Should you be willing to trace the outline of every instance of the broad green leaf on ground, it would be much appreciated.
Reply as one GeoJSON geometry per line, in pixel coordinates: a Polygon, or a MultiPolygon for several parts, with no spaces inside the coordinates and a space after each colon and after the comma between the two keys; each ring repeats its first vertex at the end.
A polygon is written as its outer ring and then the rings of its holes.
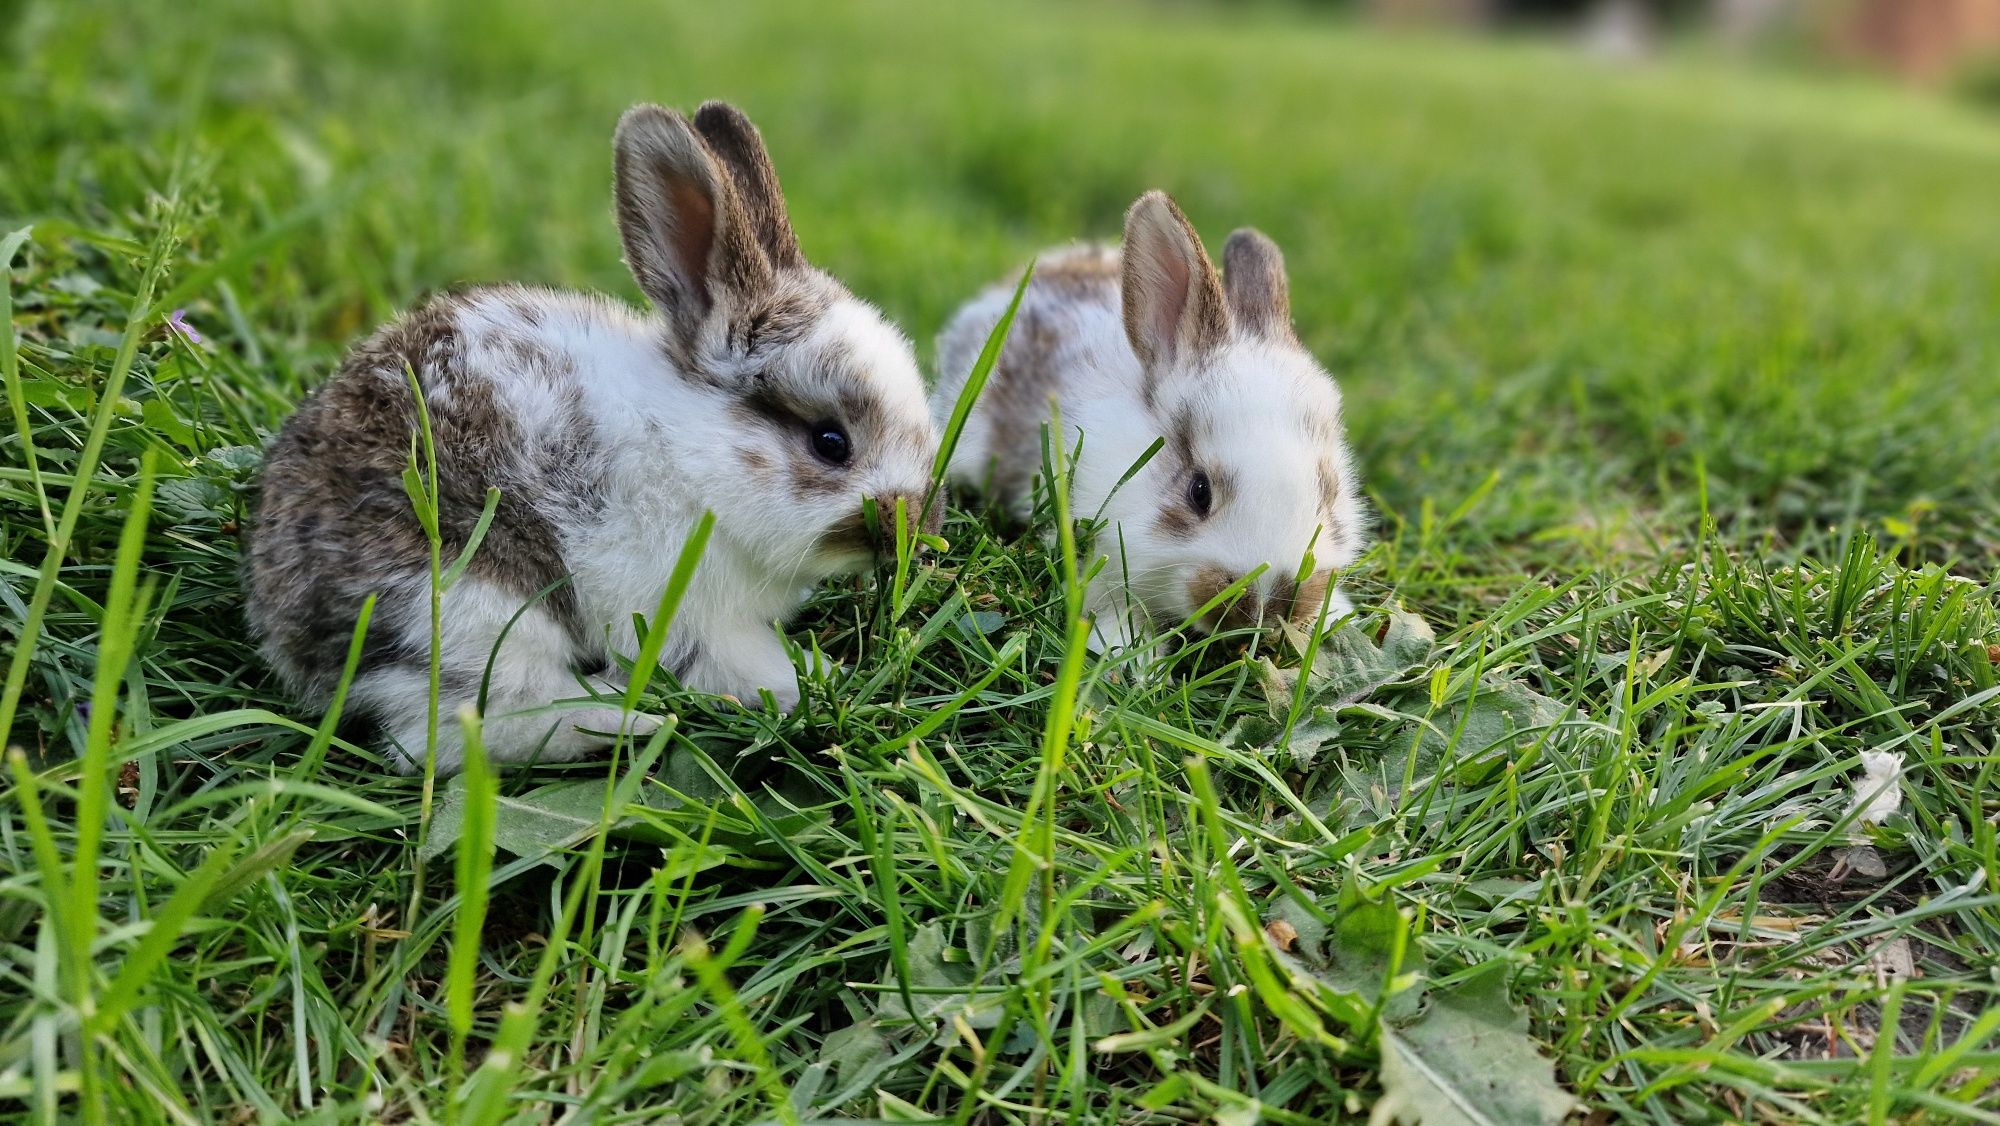
{"type": "Polygon", "coordinates": [[[203,459],[223,474],[239,481],[247,481],[262,464],[262,454],[260,448],[252,445],[235,445],[209,449],[203,459]]]}
{"type": "MultiPolygon", "coordinates": [[[[502,851],[521,858],[535,856],[573,846],[595,832],[602,818],[609,780],[595,779],[548,784],[518,795],[500,795],[496,800],[495,845],[502,851]]],[[[462,778],[454,778],[441,793],[423,849],[425,857],[437,856],[452,847],[462,832],[466,795],[462,778]]],[[[673,839],[632,817],[633,808],[613,812],[612,833],[631,839],[668,843],[673,839]]]]}
{"type": "Polygon", "coordinates": [[[1266,935],[1272,939],[1276,959],[1313,992],[1321,1007],[1345,1023],[1352,1032],[1365,1033],[1376,1019],[1402,1020],[1415,1013],[1423,993],[1423,962],[1406,915],[1385,896],[1372,895],[1351,874],[1343,885],[1335,911],[1331,915],[1304,893],[1280,896],[1266,912],[1266,935]]]}
{"type": "Polygon", "coordinates": [[[230,491],[216,481],[201,477],[167,479],[159,485],[156,504],[160,511],[188,520],[205,518],[220,519],[228,516],[234,499],[230,491]]]}
{"type": "MultiPolygon", "coordinates": [[[[1334,709],[1362,700],[1423,664],[1429,658],[1435,641],[1432,629],[1418,616],[1401,610],[1389,612],[1387,625],[1378,636],[1356,620],[1326,633],[1313,660],[1308,691],[1310,700],[1319,707],[1334,709]]],[[[1288,714],[1293,702],[1299,670],[1279,667],[1267,660],[1259,668],[1266,695],[1275,715],[1288,714]]],[[[1289,636],[1295,647],[1303,651],[1307,639],[1293,630],[1289,636]]]]}
{"type": "Polygon", "coordinates": [[[1514,679],[1488,675],[1481,680],[1469,697],[1444,705],[1422,735],[1418,750],[1420,764],[1427,766],[1449,752],[1453,761],[1463,769],[1530,744],[1563,717],[1563,705],[1514,679]]]}
{"type": "Polygon", "coordinates": [[[1555,1082],[1553,1065],[1529,1035],[1526,1014],[1512,1006],[1507,995],[1507,967],[1495,962],[1449,991],[1432,991],[1430,1004],[1420,1016],[1400,1028],[1385,1023],[1381,1037],[1381,1080],[1384,1090],[1371,1115],[1369,1126],[1553,1126],[1566,1116],[1576,1101],[1555,1082]]]}
{"type": "MultiPolygon", "coordinates": [[[[1254,666],[1268,715],[1243,717],[1222,739],[1227,745],[1252,747],[1280,747],[1290,756],[1293,769],[1311,768],[1326,745],[1336,742],[1343,728],[1337,716],[1341,709],[1354,706],[1422,666],[1431,653],[1435,638],[1429,626],[1414,614],[1394,610],[1379,634],[1356,620],[1325,633],[1312,665],[1302,711],[1286,732],[1286,723],[1299,696],[1300,669],[1265,658],[1254,666]]],[[[1308,649],[1309,636],[1287,626],[1286,637],[1297,652],[1308,649]]]]}
{"type": "MultiPolygon", "coordinates": [[[[769,857],[782,855],[785,844],[813,831],[820,819],[768,793],[753,797],[709,778],[688,749],[676,749],[611,818],[611,837],[666,846],[661,863],[672,879],[722,866],[765,867],[769,857]]],[[[557,852],[586,840],[599,825],[611,779],[592,778],[546,785],[518,795],[500,795],[494,842],[499,849],[514,856],[531,857],[557,852]]],[[[455,778],[441,791],[423,852],[428,858],[453,847],[462,829],[465,794],[461,780],[455,778]]]]}
{"type": "Polygon", "coordinates": [[[1314,708],[1293,726],[1289,736],[1283,740],[1283,748],[1290,756],[1290,764],[1293,769],[1304,770],[1314,766],[1327,745],[1336,743],[1344,728],[1328,709],[1314,708]]]}
{"type": "Polygon", "coordinates": [[[961,635],[969,639],[985,636],[990,636],[1000,631],[1007,623],[1007,615],[993,611],[973,611],[961,615],[955,620],[955,624],[961,635]]]}
{"type": "Polygon", "coordinates": [[[907,951],[909,1001],[915,1011],[905,1004],[902,982],[897,981],[897,969],[892,962],[885,967],[885,990],[879,1013],[884,1020],[916,1020],[924,1026],[961,1012],[970,1027],[987,1030],[996,1026],[1002,1013],[998,995],[976,1000],[968,988],[973,983],[974,971],[965,961],[947,960],[948,945],[942,923],[930,923],[918,929],[912,936],[907,951]]]}
{"type": "Polygon", "coordinates": [[[817,1060],[807,1067],[794,1087],[794,1098],[825,1111],[832,1111],[865,1094],[897,1061],[894,1051],[874,1020],[864,1020],[827,1035],[822,1042],[817,1060]],[[836,1085],[832,1091],[821,1094],[829,1080],[836,1085]]]}
{"type": "MultiPolygon", "coordinates": [[[[501,795],[496,799],[495,846],[514,856],[533,856],[571,846],[589,837],[597,829],[603,814],[606,783],[598,780],[549,784],[516,796],[501,795]]],[[[454,778],[440,794],[423,851],[426,857],[440,855],[455,844],[462,831],[466,805],[466,791],[462,778],[454,778]]],[[[622,823],[623,818],[614,814],[614,823],[622,823]]]]}
{"type": "MultiPolygon", "coordinates": [[[[1329,748],[1344,748],[1349,720],[1366,732],[1360,742],[1381,749],[1373,754],[1342,753],[1334,766],[1339,780],[1327,805],[1330,812],[1345,805],[1365,817],[1391,814],[1408,778],[1424,779],[1449,766],[1460,783],[1475,782],[1564,720],[1564,705],[1501,671],[1487,672],[1439,699],[1450,677],[1449,664],[1437,664],[1430,679],[1421,672],[1439,658],[1431,629],[1415,614],[1395,610],[1379,632],[1351,623],[1324,636],[1302,694],[1297,671],[1265,658],[1256,668],[1268,714],[1238,721],[1224,741],[1285,756],[1293,769],[1311,770],[1329,748]],[[1284,721],[1304,702],[1287,734],[1284,721]]],[[[1294,631],[1289,639],[1301,649],[1306,639],[1294,631]]]]}

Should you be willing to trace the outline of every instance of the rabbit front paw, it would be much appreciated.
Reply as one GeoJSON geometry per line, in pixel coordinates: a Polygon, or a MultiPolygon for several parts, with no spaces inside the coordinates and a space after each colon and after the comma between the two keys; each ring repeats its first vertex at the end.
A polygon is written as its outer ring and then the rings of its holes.
{"type": "Polygon", "coordinates": [[[759,707],[763,692],[769,692],[781,714],[796,709],[801,699],[797,670],[776,630],[770,632],[703,644],[680,677],[683,684],[691,689],[731,699],[745,707],[759,707]]]}

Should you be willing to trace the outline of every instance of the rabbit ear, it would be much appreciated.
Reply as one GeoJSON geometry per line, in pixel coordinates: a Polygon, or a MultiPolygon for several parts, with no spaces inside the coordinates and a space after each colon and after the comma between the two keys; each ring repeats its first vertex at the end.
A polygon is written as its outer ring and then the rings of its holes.
{"type": "Polygon", "coordinates": [[[1148,371],[1194,357],[1221,345],[1227,339],[1230,322],[1221,284],[1193,228],[1172,200],[1160,191],[1143,194],[1128,213],[1125,226],[1122,281],[1125,329],[1133,349],[1148,371]]]}
{"type": "Polygon", "coordinates": [[[721,171],[708,148],[683,115],[657,105],[639,105],[622,116],[615,137],[616,212],[627,261],[639,286],[675,327],[682,340],[691,339],[713,307],[768,289],[774,273],[729,178],[721,171]]]}
{"type": "Polygon", "coordinates": [[[1229,308],[1237,324],[1266,337],[1284,339],[1292,337],[1288,283],[1282,253],[1272,240],[1253,228],[1242,228],[1232,233],[1225,244],[1223,253],[1224,279],[1229,308]]]}
{"type": "Polygon", "coordinates": [[[757,127],[740,111],[726,102],[710,101],[698,108],[692,123],[731,178],[758,240],[775,268],[786,269],[806,266],[788,217],[780,182],[757,127]]]}

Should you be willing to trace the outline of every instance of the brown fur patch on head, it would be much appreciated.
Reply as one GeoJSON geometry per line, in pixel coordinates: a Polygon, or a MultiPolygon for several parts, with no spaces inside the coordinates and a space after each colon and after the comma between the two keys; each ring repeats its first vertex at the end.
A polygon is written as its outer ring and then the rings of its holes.
{"type": "Polygon", "coordinates": [[[812,427],[829,416],[820,405],[792,394],[792,389],[779,382],[758,378],[750,390],[730,408],[741,429],[757,436],[755,440],[766,442],[759,477],[800,497],[832,498],[848,489],[851,467],[827,464],[814,453],[812,427]]]}
{"type": "Polygon", "coordinates": [[[1165,503],[1154,523],[1154,532],[1164,540],[1187,541],[1194,537],[1202,522],[1182,498],[1177,495],[1165,503]]]}
{"type": "Polygon", "coordinates": [[[849,294],[834,280],[818,270],[807,268],[777,274],[767,288],[739,298],[723,309],[728,319],[721,340],[711,341],[716,347],[698,349],[678,336],[670,324],[660,346],[685,375],[721,390],[748,393],[784,350],[807,339],[823,316],[849,294]]]}
{"type": "Polygon", "coordinates": [[[1184,408],[1177,411],[1170,417],[1164,436],[1166,440],[1164,452],[1183,467],[1191,468],[1195,465],[1197,439],[1201,429],[1196,415],[1192,409],[1184,408]]]}
{"type": "MultiPolygon", "coordinates": [[[[1317,619],[1331,582],[1331,572],[1317,571],[1301,583],[1289,575],[1279,575],[1272,582],[1268,595],[1261,594],[1254,583],[1249,585],[1229,603],[1203,614],[1202,623],[1212,630],[1273,626],[1282,621],[1309,626],[1317,619]]],[[[1186,587],[1191,606],[1199,609],[1241,578],[1218,566],[1206,565],[1197,569],[1186,587]]]]}
{"type": "Polygon", "coordinates": [[[1165,479],[1172,484],[1161,501],[1161,511],[1154,524],[1154,531],[1164,539],[1190,541],[1208,517],[1223,509],[1233,498],[1235,480],[1227,471],[1202,465],[1198,450],[1202,429],[1196,414],[1189,408],[1175,412],[1166,424],[1163,449],[1159,455],[1166,467],[1165,479]],[[1193,511],[1187,490],[1191,475],[1198,469],[1206,473],[1209,479],[1211,502],[1208,516],[1193,511]]]}
{"type": "Polygon", "coordinates": [[[1120,255],[1114,249],[1099,245],[1087,245],[1074,248],[1050,257],[1046,262],[1037,264],[1031,285],[1044,291],[1052,298],[1065,302],[1099,302],[1116,305],[1118,301],[1122,267],[1120,255]]]}
{"type": "Polygon", "coordinates": [[[879,549],[879,530],[871,532],[864,509],[857,507],[852,513],[844,516],[821,535],[818,545],[822,551],[835,552],[876,553],[879,549]]]}
{"type": "MultiPolygon", "coordinates": [[[[866,552],[879,559],[893,557],[896,551],[896,520],[897,494],[874,497],[875,519],[871,522],[865,505],[858,505],[852,513],[843,517],[822,535],[819,542],[822,550],[849,552],[866,552]]],[[[942,530],[944,506],[940,497],[900,496],[903,503],[906,520],[912,531],[935,535],[942,530]]]]}
{"type": "Polygon", "coordinates": [[[1231,234],[1224,247],[1224,279],[1229,308],[1237,324],[1271,339],[1291,340],[1293,335],[1289,305],[1289,288],[1282,253],[1273,241],[1254,228],[1241,228],[1231,234]]]}
{"type": "Polygon", "coordinates": [[[881,451],[875,448],[880,443],[894,441],[893,419],[879,398],[864,391],[866,376],[833,367],[825,377],[829,383],[839,387],[835,397],[839,408],[837,416],[851,432],[867,436],[870,448],[863,454],[871,461],[881,461],[881,451]]]}
{"type": "Polygon", "coordinates": [[[850,491],[850,476],[846,467],[829,465],[818,459],[802,441],[798,448],[790,454],[787,484],[797,497],[829,499],[842,498],[850,491]]]}
{"type": "Polygon", "coordinates": [[[929,419],[920,415],[914,425],[894,412],[874,390],[872,373],[852,368],[849,358],[837,354],[817,356],[813,363],[780,363],[750,377],[731,409],[743,429],[764,439],[773,472],[796,497],[817,499],[858,498],[855,483],[878,465],[928,461],[929,419]],[[832,465],[814,451],[816,428],[824,424],[838,428],[849,438],[850,460],[832,465]]]}
{"type": "MultiPolygon", "coordinates": [[[[1186,592],[1192,610],[1198,610],[1214,599],[1234,581],[1234,577],[1221,567],[1209,565],[1198,567],[1187,583],[1186,592]]],[[[1211,611],[1207,617],[1219,617],[1220,611],[1211,611]]]]}
{"type": "Polygon", "coordinates": [[[829,279],[814,273],[803,277],[791,276],[734,315],[729,336],[733,348],[746,355],[768,354],[802,340],[838,297],[839,292],[829,279]]]}

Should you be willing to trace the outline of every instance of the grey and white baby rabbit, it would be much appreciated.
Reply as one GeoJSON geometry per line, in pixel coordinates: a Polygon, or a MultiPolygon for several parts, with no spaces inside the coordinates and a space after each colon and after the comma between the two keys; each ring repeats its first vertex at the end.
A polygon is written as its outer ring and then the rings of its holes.
{"type": "Polygon", "coordinates": [[[436,297],[357,345],[333,379],[302,404],[269,448],[246,567],[249,616],[269,662],[306,701],[323,704],[337,684],[363,600],[379,596],[348,705],[378,722],[391,741],[390,762],[407,772],[423,766],[429,710],[430,586],[428,541],[402,482],[420,422],[407,371],[415,371],[434,431],[446,564],[465,547],[491,485],[502,490],[496,513],[466,572],[443,596],[439,770],[453,772],[463,760],[457,710],[484,695],[484,741],[495,762],[576,759],[620,731],[618,658],[638,655],[634,614],[653,615],[678,556],[705,510],[715,513],[715,531],[676,617],[661,662],[690,688],[751,701],[767,690],[786,708],[800,699],[795,670],[776,627],[822,578],[867,567],[881,544],[861,515],[864,496],[891,514],[902,497],[913,521],[923,510],[937,441],[912,347],[898,329],[802,257],[761,135],[735,107],[711,101],[689,120],[673,110],[643,104],[625,113],[615,133],[616,216],[629,268],[655,308],[649,316],[602,296],[505,286],[436,297]]]}
{"type": "MultiPolygon", "coordinates": [[[[1089,245],[1052,252],[1037,266],[998,362],[953,453],[951,479],[1025,515],[1042,462],[1041,429],[1059,403],[1065,450],[1081,448],[1072,469],[1071,512],[1106,521],[1095,548],[1111,562],[1088,596],[1098,648],[1129,645],[1136,624],[1172,629],[1259,565],[1267,567],[1239,599],[1194,624],[1203,630],[1280,619],[1311,622],[1326,602],[1334,619],[1352,610],[1344,595],[1327,591],[1332,572],[1354,561],[1366,539],[1367,517],[1343,428],[1339,388],[1293,335],[1284,262],[1276,244],[1254,229],[1237,230],[1225,243],[1223,276],[1218,277],[1192,227],[1170,198],[1157,190],[1141,197],[1127,213],[1122,249],[1089,245]],[[1164,448],[1122,487],[1119,482],[1157,440],[1164,448]]],[[[950,320],[938,341],[941,378],[931,400],[935,419],[947,419],[980,350],[1011,299],[1013,285],[993,285],[950,320]]]]}

